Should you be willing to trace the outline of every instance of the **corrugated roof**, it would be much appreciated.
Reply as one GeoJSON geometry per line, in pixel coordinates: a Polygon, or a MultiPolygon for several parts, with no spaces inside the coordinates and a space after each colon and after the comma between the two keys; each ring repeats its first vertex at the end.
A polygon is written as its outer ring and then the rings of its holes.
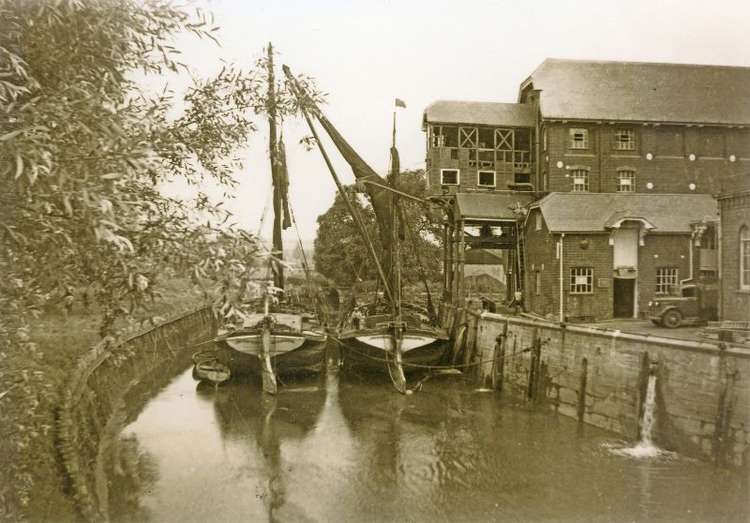
{"type": "Polygon", "coordinates": [[[514,208],[523,207],[529,204],[533,199],[532,193],[498,193],[488,192],[486,193],[458,193],[455,198],[456,214],[462,218],[467,219],[495,219],[499,220],[514,219],[517,217],[513,210],[514,208]]]}
{"type": "Polygon", "coordinates": [[[540,108],[543,118],[635,121],[718,124],[750,124],[750,67],[739,67],[679,64],[547,59],[532,74],[522,86],[533,84],[533,88],[542,90],[540,108]]]}
{"type": "Polygon", "coordinates": [[[632,194],[610,193],[551,193],[531,206],[540,208],[548,228],[553,232],[599,232],[607,230],[607,227],[627,219],[643,219],[652,227],[654,232],[673,232],[683,233],[690,232],[690,222],[709,221],[718,219],[718,205],[716,199],[710,195],[700,194],[632,194]]]}
{"type": "Polygon", "coordinates": [[[533,106],[524,104],[465,101],[435,101],[424,110],[423,123],[469,124],[493,126],[524,127],[534,127],[535,123],[533,106]]]}

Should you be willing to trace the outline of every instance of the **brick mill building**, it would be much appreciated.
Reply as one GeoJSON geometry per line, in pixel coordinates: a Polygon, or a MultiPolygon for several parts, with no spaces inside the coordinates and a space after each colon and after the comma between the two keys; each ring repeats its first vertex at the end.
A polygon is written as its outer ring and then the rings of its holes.
{"type": "Polygon", "coordinates": [[[750,68],[674,64],[546,60],[520,86],[517,104],[436,101],[424,111],[423,127],[427,134],[428,192],[448,203],[447,294],[460,303],[462,299],[461,274],[466,246],[490,244],[477,240],[477,219],[458,210],[458,195],[467,202],[482,195],[486,231],[505,231],[505,246],[514,252],[515,281],[529,311],[565,320],[640,316],[650,298],[688,279],[715,278],[719,275],[719,258],[737,278],[723,278],[722,301],[722,309],[740,309],[746,317],[750,292],[750,231],[745,234],[748,194],[721,197],[723,216],[737,222],[719,238],[717,194],[727,195],[750,180],[750,68]],[[521,220],[516,206],[526,200],[530,214],[521,220]],[[516,218],[516,230],[508,226],[516,218]],[[738,267],[729,267],[730,257],[738,267]]]}

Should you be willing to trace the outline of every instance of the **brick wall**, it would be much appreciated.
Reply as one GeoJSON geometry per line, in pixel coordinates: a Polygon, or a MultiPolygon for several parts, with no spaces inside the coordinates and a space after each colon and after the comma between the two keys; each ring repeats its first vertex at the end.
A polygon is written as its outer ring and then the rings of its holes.
{"type": "Polygon", "coordinates": [[[526,287],[525,300],[527,310],[539,315],[556,319],[558,315],[559,308],[558,263],[556,259],[556,238],[549,233],[546,223],[542,219],[541,230],[536,230],[537,217],[542,215],[537,207],[531,210],[526,225],[525,231],[526,257],[527,263],[525,289],[526,287]],[[536,274],[539,274],[540,282],[540,294],[536,294],[536,274]]]}
{"type": "Polygon", "coordinates": [[[740,289],[739,273],[740,266],[739,261],[739,236],[742,225],[750,227],[750,194],[744,193],[719,199],[721,218],[721,301],[720,312],[722,320],[750,321],[750,291],[744,291],[740,289]]]}
{"type": "MultiPolygon", "coordinates": [[[[647,310],[648,301],[654,297],[656,290],[656,277],[657,269],[661,267],[674,267],[678,269],[678,281],[689,278],[690,274],[689,260],[690,234],[668,234],[650,233],[645,236],[644,245],[639,248],[638,263],[638,280],[639,310],[642,317],[647,310]]],[[[697,277],[698,272],[696,267],[694,272],[697,277]]]]}
{"type": "MultiPolygon", "coordinates": [[[[566,234],[564,240],[563,289],[566,318],[583,318],[588,317],[598,320],[613,318],[613,247],[609,245],[609,233],[603,233],[566,234]],[[594,279],[592,294],[575,294],[568,292],[571,267],[592,267],[594,279]]],[[[559,263],[556,244],[560,234],[551,234],[543,220],[541,230],[536,230],[537,217],[541,212],[536,208],[531,210],[526,226],[526,310],[553,319],[559,318],[559,263]],[[537,295],[536,282],[538,272],[542,291],[537,295]]],[[[689,278],[689,234],[663,234],[653,233],[646,235],[644,245],[639,247],[638,290],[638,307],[642,316],[647,310],[648,301],[654,296],[656,288],[656,272],[658,267],[677,267],[679,280],[689,278]]]]}
{"type": "Polygon", "coordinates": [[[590,318],[596,320],[612,318],[613,304],[612,273],[613,265],[613,250],[609,243],[609,233],[589,233],[587,234],[565,234],[564,245],[563,283],[565,316],[569,319],[580,318],[578,319],[590,318]],[[574,294],[569,292],[570,269],[574,267],[593,267],[593,288],[591,294],[574,294]]]}
{"type": "Polygon", "coordinates": [[[577,167],[590,168],[590,192],[616,192],[619,169],[631,169],[635,171],[635,192],[676,193],[702,193],[713,194],[730,189],[742,178],[750,177],[750,131],[741,129],[675,126],[632,126],[605,124],[552,123],[544,122],[547,133],[547,149],[540,160],[540,172],[547,171],[549,182],[546,190],[564,192],[571,190],[570,169],[577,167]],[[570,150],[569,145],[569,128],[586,128],[589,133],[589,147],[585,150],[570,150]],[[619,151],[613,147],[615,134],[618,129],[631,129],[635,136],[635,146],[633,151],[619,151]],[[556,166],[558,161],[563,162],[563,167],[556,166]],[[647,160],[647,154],[653,155],[651,160],[647,160]],[[646,186],[649,182],[654,186],[650,189],[646,186]],[[690,154],[695,155],[695,160],[690,160],[690,154]]]}

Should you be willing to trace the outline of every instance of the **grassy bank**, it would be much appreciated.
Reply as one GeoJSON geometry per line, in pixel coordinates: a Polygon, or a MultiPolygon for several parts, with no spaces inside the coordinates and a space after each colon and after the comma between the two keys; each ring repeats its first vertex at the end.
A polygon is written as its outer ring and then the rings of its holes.
{"type": "MultiPolygon", "coordinates": [[[[0,391],[0,520],[16,521],[21,518],[37,521],[64,521],[77,519],[77,514],[65,483],[55,439],[55,418],[61,390],[79,357],[84,354],[99,340],[100,311],[75,308],[66,315],[62,308],[50,310],[31,323],[30,338],[35,344],[23,353],[4,358],[0,391]]],[[[164,282],[161,291],[163,297],[152,304],[149,314],[162,317],[172,317],[196,308],[203,300],[184,280],[173,279],[164,282]]],[[[138,328],[122,321],[119,328],[138,328]]]]}

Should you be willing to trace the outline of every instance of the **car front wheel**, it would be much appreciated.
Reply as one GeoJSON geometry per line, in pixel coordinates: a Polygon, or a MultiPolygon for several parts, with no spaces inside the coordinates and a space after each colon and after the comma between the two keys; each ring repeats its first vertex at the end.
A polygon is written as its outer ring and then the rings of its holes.
{"type": "Polygon", "coordinates": [[[662,323],[665,327],[670,328],[676,328],[680,326],[682,321],[682,314],[678,310],[674,310],[667,311],[662,317],[662,323]]]}

